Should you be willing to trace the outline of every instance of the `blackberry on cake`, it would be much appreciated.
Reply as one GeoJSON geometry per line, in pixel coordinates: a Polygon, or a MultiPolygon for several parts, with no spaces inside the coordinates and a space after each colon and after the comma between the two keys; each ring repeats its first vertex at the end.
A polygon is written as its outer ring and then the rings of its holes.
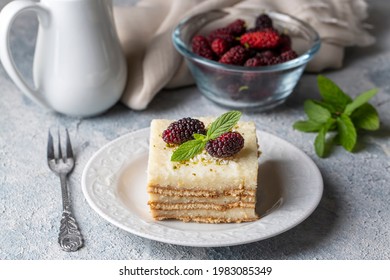
{"type": "Polygon", "coordinates": [[[205,134],[206,132],[205,128],[204,123],[198,120],[187,117],[171,123],[162,133],[162,137],[165,142],[169,144],[181,144],[192,139],[194,133],[201,134],[205,134]]]}

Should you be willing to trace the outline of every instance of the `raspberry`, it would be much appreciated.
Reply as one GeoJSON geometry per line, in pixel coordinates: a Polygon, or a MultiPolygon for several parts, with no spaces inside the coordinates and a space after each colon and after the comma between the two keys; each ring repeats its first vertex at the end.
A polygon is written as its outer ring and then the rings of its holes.
{"type": "Polygon", "coordinates": [[[280,57],[282,61],[283,62],[284,62],[297,58],[298,56],[296,52],[292,50],[290,50],[283,52],[280,56],[280,57]]]}
{"type": "Polygon", "coordinates": [[[241,36],[240,41],[241,45],[247,46],[251,48],[259,49],[266,48],[274,48],[278,46],[280,39],[280,37],[276,30],[270,29],[264,29],[266,30],[247,33],[241,36]]]}
{"type": "Polygon", "coordinates": [[[271,28],[273,27],[273,23],[271,18],[267,15],[265,14],[261,14],[256,18],[255,25],[258,30],[267,29],[267,28],[271,28]]]}
{"type": "Polygon", "coordinates": [[[220,57],[221,56],[229,50],[231,45],[230,44],[229,42],[221,38],[217,38],[212,41],[211,48],[214,52],[214,53],[220,57]]]}
{"type": "Polygon", "coordinates": [[[221,135],[217,138],[213,140],[208,141],[206,145],[206,151],[212,156],[218,158],[225,158],[230,157],[236,154],[243,148],[244,144],[244,139],[240,133],[236,132],[228,132],[221,135]]]}
{"type": "Polygon", "coordinates": [[[207,39],[204,36],[200,35],[196,35],[192,40],[192,48],[193,52],[201,56],[209,59],[214,60],[215,58],[214,54],[207,39]]]}
{"type": "Polygon", "coordinates": [[[202,134],[206,134],[204,123],[196,119],[194,119],[187,117],[189,118],[184,118],[174,122],[169,125],[167,129],[162,132],[162,137],[165,142],[169,144],[181,144],[185,142],[193,139],[193,134],[195,133],[202,134]]]}
{"type": "Polygon", "coordinates": [[[220,58],[219,62],[221,63],[235,65],[243,65],[248,55],[247,52],[247,50],[243,47],[239,45],[230,49],[220,58]]]}

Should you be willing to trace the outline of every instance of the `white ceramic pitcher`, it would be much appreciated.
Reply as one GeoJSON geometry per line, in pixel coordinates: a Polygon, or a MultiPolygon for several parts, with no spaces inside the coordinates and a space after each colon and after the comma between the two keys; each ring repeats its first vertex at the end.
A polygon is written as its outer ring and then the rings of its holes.
{"type": "Polygon", "coordinates": [[[38,3],[28,0],[16,0],[5,6],[0,13],[0,58],[7,73],[23,93],[42,106],[64,114],[78,116],[92,116],[104,112],[112,106],[119,100],[125,85],[127,76],[126,61],[118,39],[114,25],[112,11],[112,0],[42,0],[38,3]],[[33,65],[33,77],[35,88],[29,87],[25,80],[20,74],[16,67],[10,52],[9,35],[12,24],[16,16],[25,11],[34,11],[37,15],[39,22],[39,27],[33,65]]]}

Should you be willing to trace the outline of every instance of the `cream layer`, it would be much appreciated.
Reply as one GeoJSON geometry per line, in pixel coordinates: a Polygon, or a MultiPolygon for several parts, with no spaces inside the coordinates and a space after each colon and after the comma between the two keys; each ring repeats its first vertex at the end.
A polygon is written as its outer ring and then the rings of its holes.
{"type": "MultiPolygon", "coordinates": [[[[237,188],[256,191],[257,186],[258,164],[258,150],[256,132],[255,126],[253,122],[239,122],[233,130],[241,133],[245,140],[243,149],[231,159],[216,159],[208,155],[205,151],[201,154],[188,161],[179,163],[170,160],[172,154],[176,147],[169,147],[161,138],[162,132],[168,127],[172,120],[163,120],[160,119],[151,121],[151,130],[147,178],[147,186],[152,187],[157,185],[162,186],[174,186],[178,188],[184,187],[189,190],[194,190],[210,192],[222,192],[228,190],[237,188]]],[[[199,118],[206,126],[214,120],[214,118],[199,118]]]]}

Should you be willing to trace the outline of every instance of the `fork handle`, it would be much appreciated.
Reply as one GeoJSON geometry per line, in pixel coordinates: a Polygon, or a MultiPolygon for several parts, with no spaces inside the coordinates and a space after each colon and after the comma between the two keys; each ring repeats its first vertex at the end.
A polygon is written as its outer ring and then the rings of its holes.
{"type": "Polygon", "coordinates": [[[66,175],[62,174],[60,175],[63,206],[63,211],[60,225],[60,229],[58,241],[60,245],[63,250],[68,252],[72,252],[76,251],[83,246],[83,237],[79,229],[76,221],[71,211],[71,205],[69,197],[69,193],[66,180],[66,175]]]}
{"type": "Polygon", "coordinates": [[[71,212],[64,211],[62,215],[60,230],[58,241],[61,247],[64,251],[71,252],[77,251],[78,249],[82,247],[83,243],[83,238],[81,233],[78,228],[76,221],[71,212]]]}

